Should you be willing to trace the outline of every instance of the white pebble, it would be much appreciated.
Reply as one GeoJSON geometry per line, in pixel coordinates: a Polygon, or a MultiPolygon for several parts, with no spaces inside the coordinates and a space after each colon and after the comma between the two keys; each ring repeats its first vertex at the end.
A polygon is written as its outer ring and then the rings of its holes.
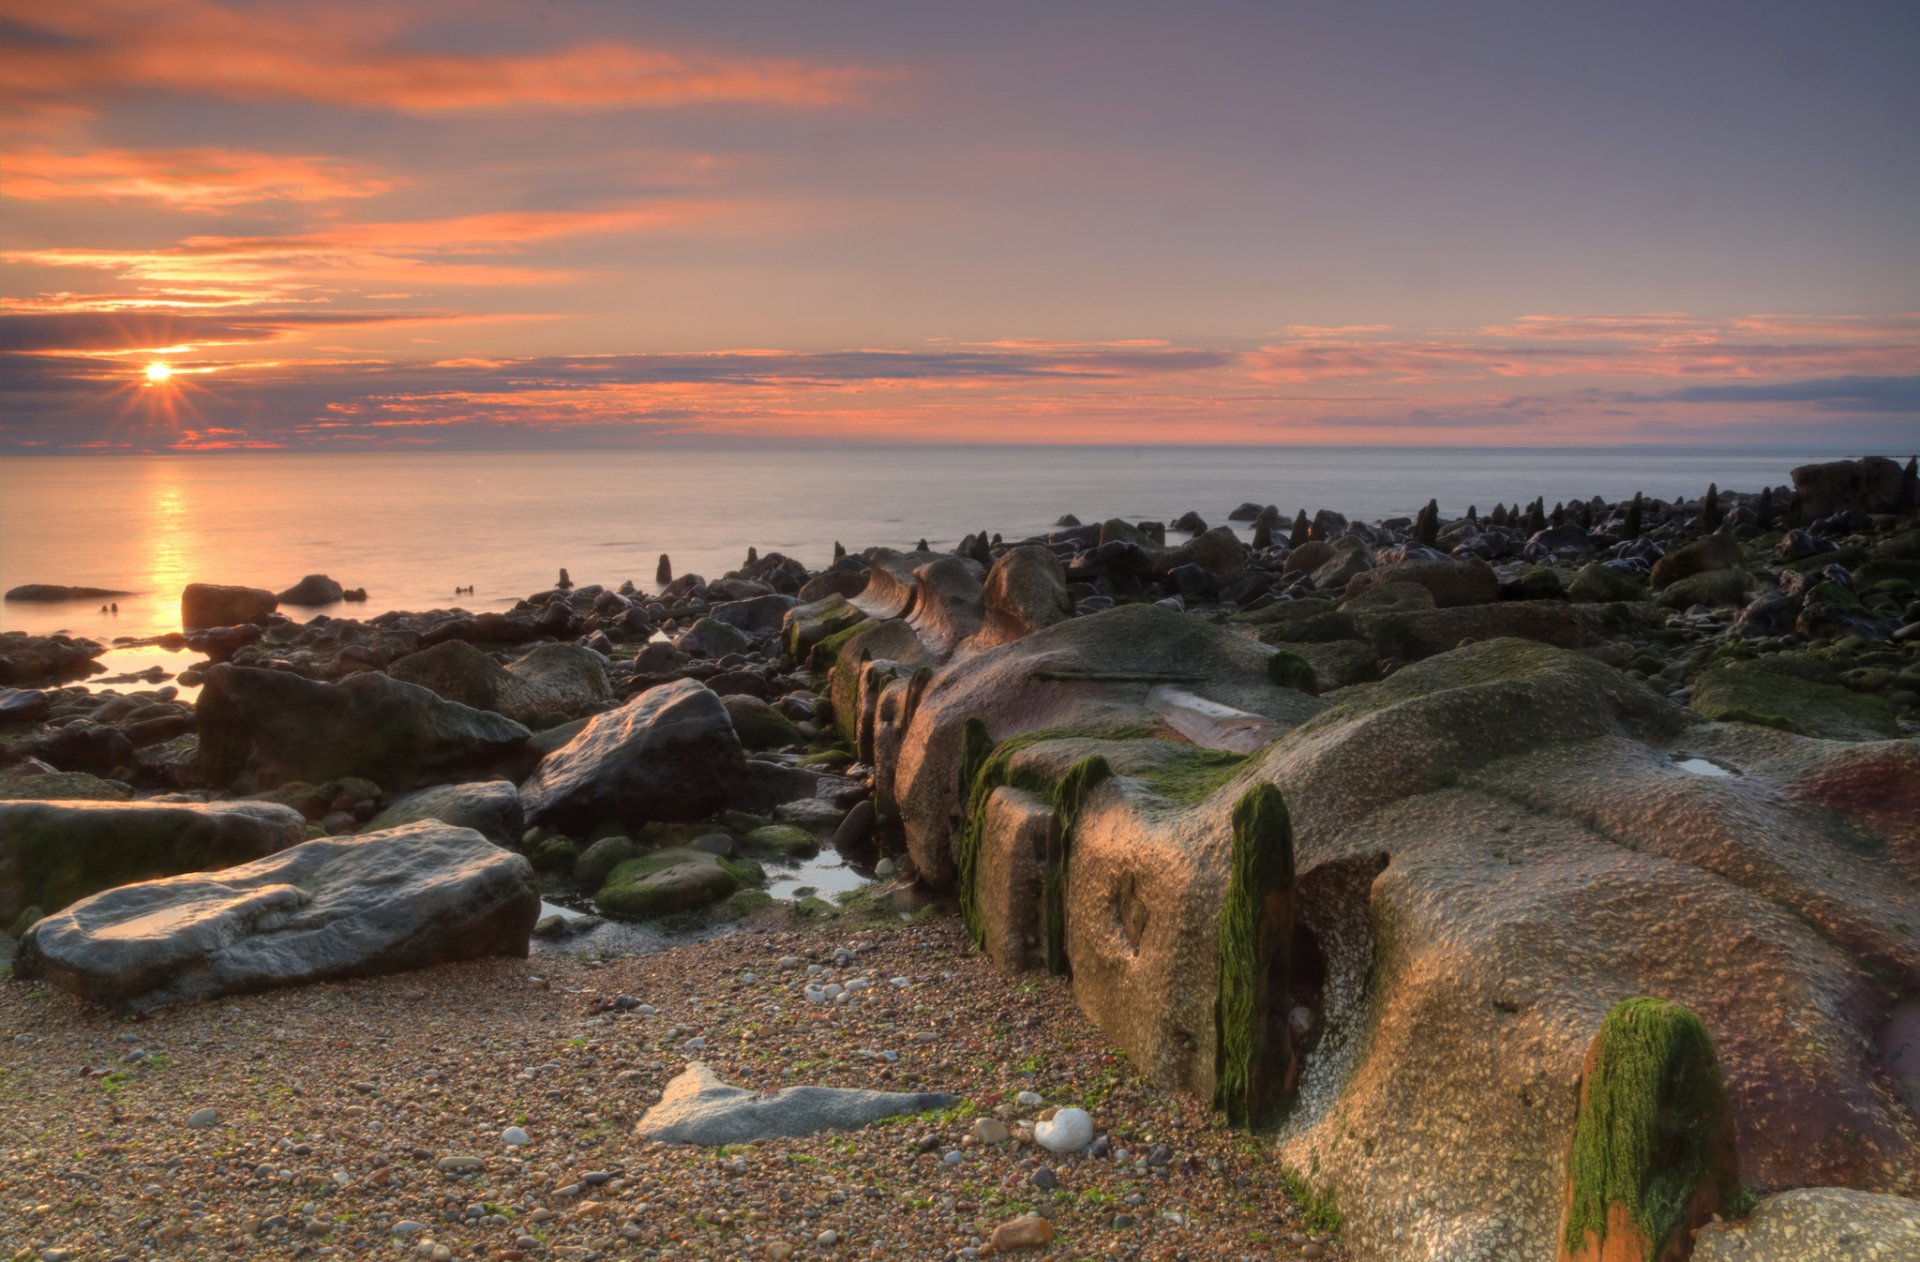
{"type": "Polygon", "coordinates": [[[1094,1126],[1090,1115],[1084,1110],[1077,1108],[1065,1108],[1058,1111],[1052,1118],[1035,1126],[1035,1141],[1049,1151],[1057,1153],[1079,1152],[1094,1140],[1094,1126]]]}
{"type": "Polygon", "coordinates": [[[1016,1096],[1016,1101],[1019,1106],[1025,1108],[1037,1108],[1043,1104],[1043,1097],[1038,1093],[1031,1091],[1022,1091],[1016,1096]]]}

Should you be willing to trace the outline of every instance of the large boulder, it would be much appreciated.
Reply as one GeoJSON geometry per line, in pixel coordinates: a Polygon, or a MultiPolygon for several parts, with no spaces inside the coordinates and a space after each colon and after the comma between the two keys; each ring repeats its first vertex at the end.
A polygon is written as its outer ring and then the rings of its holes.
{"type": "Polygon", "coordinates": [[[1790,471],[1794,489],[1789,511],[1798,520],[1815,520],[1850,508],[1870,513],[1892,513],[1900,510],[1903,471],[1900,464],[1886,457],[1874,456],[1859,460],[1846,460],[1801,466],[1790,471]]]}
{"type": "Polygon", "coordinates": [[[519,771],[529,730],[505,717],[442,699],[430,690],[373,671],[351,675],[337,683],[311,681],[289,673],[223,664],[208,669],[197,706],[200,727],[199,766],[211,783],[263,789],[295,779],[316,783],[348,776],[364,777],[390,789],[472,778],[474,773],[519,771]]]}
{"type": "Polygon", "coordinates": [[[0,632],[0,685],[10,686],[56,683],[98,672],[103,669],[94,659],[106,651],[106,646],[92,640],[64,635],[34,636],[21,632],[0,632]]]}
{"type": "Polygon", "coordinates": [[[1650,576],[1652,588],[1658,592],[1683,579],[1712,572],[1738,570],[1742,564],[1743,556],[1738,544],[1726,534],[1714,533],[1665,554],[1654,563],[1650,576]]]}
{"type": "Polygon", "coordinates": [[[953,879],[952,822],[961,814],[967,722],[977,720],[994,742],[1049,728],[1092,734],[1149,728],[1160,721],[1148,697],[1157,685],[1173,684],[1217,704],[1270,719],[1283,728],[1320,711],[1322,702],[1271,681],[1273,650],[1203,621],[1151,605],[1129,605],[1060,623],[932,674],[916,688],[911,677],[887,681],[868,706],[862,701],[856,750],[879,753],[879,809],[891,814],[896,800],[911,853],[923,876],[937,882],[953,879]]]}
{"type": "Polygon", "coordinates": [[[550,714],[571,717],[602,707],[613,699],[603,658],[591,650],[569,642],[535,646],[506,667],[466,640],[447,640],[392,662],[387,671],[392,677],[428,688],[443,698],[475,709],[489,710],[528,725],[550,714]]]}
{"type": "Polygon", "coordinates": [[[246,623],[262,623],[277,607],[278,601],[273,593],[264,589],[200,583],[187,585],[182,594],[182,629],[189,631],[205,628],[231,626],[246,623]]]}
{"type": "Polygon", "coordinates": [[[1876,1262],[1920,1258],[1920,1200],[1843,1188],[1811,1187],[1787,1190],[1761,1199],[1744,1219],[1708,1224],[1695,1236],[1692,1262],[1876,1262]]]}
{"type": "Polygon", "coordinates": [[[851,628],[864,620],[868,616],[837,591],[810,603],[796,606],[788,612],[783,628],[783,640],[788,653],[796,662],[805,662],[816,645],[851,628]]]}
{"type": "Polygon", "coordinates": [[[966,642],[968,650],[981,650],[1007,643],[1072,617],[1072,604],[1066,589],[1064,570],[1050,549],[1040,545],[1019,545],[1008,549],[990,568],[983,589],[984,614],[978,631],[966,642]]]}
{"type": "Polygon", "coordinates": [[[1920,1122],[1888,1085],[1887,998],[1920,988],[1920,833],[1913,824],[1920,741],[1817,741],[1756,724],[1708,722],[1591,657],[1542,644],[1496,638],[1419,660],[1299,718],[1250,757],[1188,747],[1139,722],[1140,689],[1158,643],[1167,669],[1211,657],[1213,688],[1242,677],[1205,646],[1136,619],[1124,636],[1097,633],[1098,614],[932,673],[877,784],[894,780],[898,816],[923,878],[955,889],[970,927],[1002,962],[1068,973],[1078,1003],[1145,1075],[1228,1104],[1251,1078],[1271,1086],[1279,1158],[1338,1195],[1355,1252],[1396,1262],[1458,1257],[1550,1257],[1558,1245],[1581,1066],[1607,1014],[1633,995],[1660,996],[1696,1013],[1717,1046],[1743,1183],[1760,1190],[1824,1183],[1899,1194],[1920,1190],[1920,1122]],[[1266,1017],[1235,1017],[1250,994],[1266,1017]],[[1268,926],[1256,952],[1246,925],[1268,926]]]}
{"type": "Polygon", "coordinates": [[[699,819],[726,805],[744,787],[746,768],[740,741],[721,698],[696,680],[683,679],[648,690],[618,709],[595,716],[575,738],[543,760],[521,789],[529,822],[585,831],[607,820],[626,824],[699,819]]]}
{"type": "Polygon", "coordinates": [[[311,574],[304,577],[297,583],[277,595],[278,604],[311,607],[330,604],[344,600],[345,590],[341,584],[324,574],[311,574]]]}
{"type": "Polygon", "coordinates": [[[518,850],[525,828],[525,816],[516,785],[507,779],[429,787],[406,795],[390,803],[367,823],[366,831],[380,831],[426,820],[474,830],[497,845],[518,850]]]}
{"type": "Polygon", "coordinates": [[[8,924],[27,906],[55,909],[114,885],[248,862],[305,840],[306,818],[287,806],[258,802],[200,804],[68,799],[60,800],[0,800],[0,925],[8,924]]]}
{"type": "Polygon", "coordinates": [[[47,981],[94,1001],[146,1005],[411,969],[491,955],[525,956],[541,900],[528,860],[497,847],[472,830],[424,821],[392,830],[310,841],[239,867],[177,876],[107,890],[37,922],[22,941],[13,966],[19,977],[47,981]]]}
{"type": "Polygon", "coordinates": [[[1433,607],[1447,608],[1495,603],[1501,599],[1500,579],[1486,562],[1476,557],[1463,560],[1424,560],[1384,566],[1356,574],[1346,583],[1345,594],[1348,601],[1353,601],[1370,591],[1406,585],[1422,588],[1431,596],[1433,607]]]}

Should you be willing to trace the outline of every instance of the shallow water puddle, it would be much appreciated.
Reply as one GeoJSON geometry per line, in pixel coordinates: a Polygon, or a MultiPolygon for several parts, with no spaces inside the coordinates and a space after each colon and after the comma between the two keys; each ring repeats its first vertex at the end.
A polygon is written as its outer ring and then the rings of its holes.
{"type": "Polygon", "coordinates": [[[837,895],[861,888],[873,879],[871,873],[851,865],[837,852],[828,846],[813,857],[802,859],[791,865],[762,861],[769,877],[767,892],[776,899],[795,900],[814,895],[832,901],[837,895]]]}
{"type": "Polygon", "coordinates": [[[1678,769],[1698,775],[1713,777],[1733,777],[1739,773],[1701,756],[1675,754],[1674,763],[1678,769]]]}

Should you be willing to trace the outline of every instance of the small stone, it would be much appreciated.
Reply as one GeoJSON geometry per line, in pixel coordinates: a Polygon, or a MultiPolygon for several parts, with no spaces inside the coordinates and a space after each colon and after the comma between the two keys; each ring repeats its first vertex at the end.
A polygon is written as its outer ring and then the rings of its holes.
{"type": "Polygon", "coordinates": [[[454,1175],[472,1174],[482,1172],[486,1165],[480,1157],[455,1155],[445,1157],[436,1162],[436,1169],[443,1173],[454,1175]]]}
{"type": "Polygon", "coordinates": [[[1038,1108],[1045,1102],[1039,1093],[1031,1091],[1021,1091],[1016,1098],[1016,1103],[1023,1108],[1038,1108]]]}
{"type": "Polygon", "coordinates": [[[526,1131],[518,1126],[511,1126],[501,1133],[501,1141],[505,1144],[511,1146],[521,1146],[530,1143],[530,1137],[526,1131]]]}
{"type": "Polygon", "coordinates": [[[978,1142],[988,1144],[1001,1144],[1010,1140],[1010,1132],[1003,1122],[991,1117],[980,1117],[974,1121],[971,1131],[972,1137],[978,1142]]]}
{"type": "Polygon", "coordinates": [[[839,1238],[837,1232],[831,1228],[819,1233],[816,1239],[816,1243],[824,1247],[829,1247],[838,1243],[839,1238]]]}
{"type": "Polygon", "coordinates": [[[391,1234],[397,1237],[407,1237],[428,1229],[426,1224],[410,1219],[402,1219],[391,1226],[389,1230],[391,1234]]]}
{"type": "Polygon", "coordinates": [[[1319,1243],[1309,1243],[1301,1248],[1301,1257],[1308,1259],[1318,1259],[1325,1257],[1325,1248],[1319,1243]]]}
{"type": "Polygon", "coordinates": [[[217,1126],[220,1122],[220,1113],[214,1108],[202,1108],[191,1113],[188,1118],[186,1124],[190,1129],[207,1129],[217,1126]]]}
{"type": "Polygon", "coordinates": [[[764,1250],[765,1256],[773,1262],[784,1262],[795,1254],[795,1246],[785,1241],[776,1241],[768,1244],[764,1250]]]}
{"type": "Polygon", "coordinates": [[[1021,1215],[998,1225],[991,1234],[990,1243],[996,1251],[1043,1247],[1052,1242],[1054,1235],[1052,1224],[1042,1216],[1030,1213],[1021,1215]]]}
{"type": "Polygon", "coordinates": [[[1057,1177],[1052,1169],[1045,1166],[1041,1166],[1033,1171],[1027,1180],[1030,1185],[1042,1191],[1052,1191],[1059,1185],[1057,1177]]]}
{"type": "Polygon", "coordinates": [[[945,1165],[958,1167],[964,1160],[963,1154],[956,1149],[945,1154],[942,1159],[945,1165]]]}
{"type": "Polygon", "coordinates": [[[1094,1126],[1090,1115],[1084,1110],[1077,1108],[1066,1108],[1058,1111],[1052,1118],[1035,1126],[1035,1141],[1050,1152],[1061,1153],[1079,1152],[1094,1140],[1094,1126]]]}

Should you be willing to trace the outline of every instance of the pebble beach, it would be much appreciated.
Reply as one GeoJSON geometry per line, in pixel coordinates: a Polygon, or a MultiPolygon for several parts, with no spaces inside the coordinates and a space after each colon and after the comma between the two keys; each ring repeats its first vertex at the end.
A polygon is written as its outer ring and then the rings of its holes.
{"type": "Polygon", "coordinates": [[[494,959],[162,1010],[145,1019],[112,1013],[43,987],[0,986],[0,1230],[8,1259],[220,1258],[967,1258],[993,1255],[994,1229],[1030,1213],[1047,1218],[1054,1240],[1019,1256],[1163,1259],[1345,1256],[1288,1196],[1273,1150],[1236,1135],[1187,1094],[1150,1090],[1075,1006],[1064,978],[1009,975],[972,950],[955,916],[892,926],[845,917],[804,925],[772,908],[728,936],[640,956],[494,959]],[[867,1129],[713,1149],[637,1140],[633,1125],[675,1075],[699,1060],[732,1085],[769,1090],[797,1083],[950,1092],[966,1102],[942,1113],[906,1115],[867,1129]],[[1060,1105],[1087,1108],[1101,1137],[1090,1155],[1054,1155],[1032,1144],[1030,1124],[1060,1105]],[[805,989],[853,984],[845,1002],[812,1003],[805,989]]]}

